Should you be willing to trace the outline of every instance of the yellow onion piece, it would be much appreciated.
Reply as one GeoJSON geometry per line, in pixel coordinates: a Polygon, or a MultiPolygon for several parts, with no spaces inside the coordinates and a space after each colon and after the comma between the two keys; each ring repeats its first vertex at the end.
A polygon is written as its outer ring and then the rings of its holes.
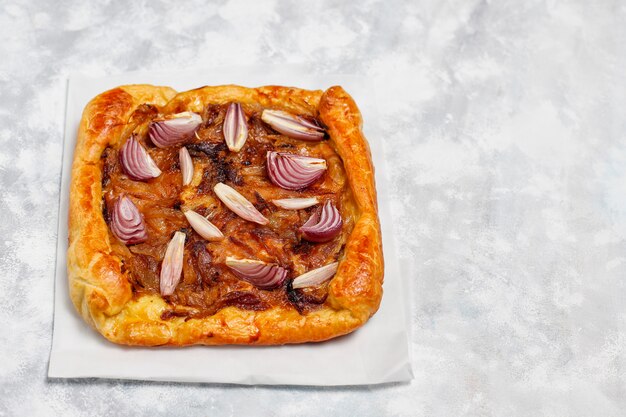
{"type": "Polygon", "coordinates": [[[292,288],[295,289],[316,286],[326,281],[334,276],[338,268],[338,262],[335,262],[324,266],[307,272],[294,279],[292,282],[292,288]]]}
{"type": "Polygon", "coordinates": [[[318,141],[324,138],[325,132],[323,128],[313,119],[299,115],[294,115],[284,111],[267,109],[262,112],[261,119],[275,130],[287,136],[298,139],[310,141],[318,141]]]}
{"type": "Polygon", "coordinates": [[[247,139],[248,135],[248,128],[244,113],[240,104],[238,103],[231,103],[227,110],[223,124],[223,132],[225,139],[225,141],[230,151],[237,152],[241,150],[247,139]]]}
{"type": "Polygon", "coordinates": [[[173,294],[180,280],[183,268],[184,248],[186,235],[178,230],[167,246],[165,255],[162,263],[160,275],[160,289],[161,295],[166,296],[173,294]]]}
{"type": "Polygon", "coordinates": [[[194,211],[190,210],[185,210],[184,214],[190,224],[196,233],[197,233],[205,239],[209,241],[216,241],[221,240],[225,237],[220,230],[212,223],[207,219],[198,213],[194,211]]]}
{"type": "Polygon", "coordinates": [[[222,183],[217,183],[214,187],[214,191],[218,198],[232,211],[242,218],[262,225],[268,224],[269,220],[262,215],[254,206],[252,203],[230,186],[222,183]]]}
{"type": "Polygon", "coordinates": [[[307,208],[315,205],[319,203],[319,200],[315,197],[311,197],[309,198],[296,198],[276,199],[271,201],[276,205],[281,208],[291,210],[297,210],[307,208]]]}

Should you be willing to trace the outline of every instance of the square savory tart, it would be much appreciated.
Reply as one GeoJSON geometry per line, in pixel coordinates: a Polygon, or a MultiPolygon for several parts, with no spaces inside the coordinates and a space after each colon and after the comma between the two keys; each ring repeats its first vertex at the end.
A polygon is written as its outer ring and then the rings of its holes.
{"type": "Polygon", "coordinates": [[[80,123],[73,163],[70,191],[68,273],[71,300],[83,318],[111,342],[130,345],[254,344],[265,345],[322,341],[351,332],[364,324],[377,310],[382,296],[383,260],[373,167],[368,144],[361,131],[362,119],[354,100],[338,85],[323,92],[275,86],[252,88],[231,85],[204,87],[179,93],[169,87],[126,85],[100,94],[87,104],[80,123]]]}

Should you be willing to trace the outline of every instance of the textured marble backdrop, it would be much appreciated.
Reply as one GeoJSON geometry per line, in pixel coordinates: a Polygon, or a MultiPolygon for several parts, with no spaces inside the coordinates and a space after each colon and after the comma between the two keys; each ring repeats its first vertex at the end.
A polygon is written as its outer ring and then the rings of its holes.
{"type": "Polygon", "coordinates": [[[98,4],[82,1],[4,1],[0,1],[0,276],[0,415],[187,415],[191,415],[527,416],[617,416],[626,414],[626,317],[624,308],[626,267],[626,85],[622,78],[626,67],[626,3],[617,1],[457,0],[330,2],[247,1],[237,0],[213,2],[109,1],[98,4]],[[412,259],[410,271],[412,310],[412,348],[415,380],[408,384],[360,388],[246,387],[110,381],[49,381],[46,374],[52,327],[52,296],[66,78],[71,73],[102,75],[142,69],[155,70],[284,62],[309,64],[314,71],[366,74],[378,83],[386,153],[392,178],[398,240],[403,256],[412,259]]]}

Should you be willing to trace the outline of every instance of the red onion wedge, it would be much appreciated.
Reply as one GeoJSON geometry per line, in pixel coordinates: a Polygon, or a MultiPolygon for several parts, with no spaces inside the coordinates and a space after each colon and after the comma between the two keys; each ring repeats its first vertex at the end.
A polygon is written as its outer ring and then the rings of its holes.
{"type": "Polygon", "coordinates": [[[220,230],[212,223],[204,217],[198,213],[191,210],[187,210],[183,212],[185,216],[192,227],[199,235],[208,241],[215,241],[222,240],[224,236],[220,230]]]}
{"type": "Polygon", "coordinates": [[[154,120],[150,125],[149,132],[149,136],[154,145],[160,148],[164,148],[181,144],[192,138],[197,128],[202,122],[201,116],[192,112],[182,112],[154,120]]]}
{"type": "Polygon", "coordinates": [[[325,134],[324,129],[312,120],[306,117],[289,113],[284,111],[276,110],[264,110],[261,116],[262,120],[277,131],[285,135],[293,138],[311,141],[318,141],[324,138],[325,134]]]}
{"type": "Polygon", "coordinates": [[[161,171],[143,146],[136,140],[133,134],[124,144],[120,151],[120,162],[123,170],[131,179],[135,180],[144,181],[149,179],[158,177],[161,173],[161,171]]]}
{"type": "Polygon", "coordinates": [[[178,230],[169,243],[162,263],[160,275],[160,291],[163,296],[173,295],[176,287],[180,280],[183,267],[184,247],[186,235],[178,230]]]}
{"type": "Polygon", "coordinates": [[[315,197],[311,197],[309,198],[297,198],[277,199],[272,201],[275,205],[281,208],[289,210],[297,210],[307,208],[315,205],[319,203],[319,200],[315,197]]]}
{"type": "Polygon", "coordinates": [[[230,151],[237,152],[241,150],[247,139],[248,135],[248,129],[245,115],[240,104],[238,103],[231,103],[227,110],[223,124],[223,132],[225,139],[225,141],[230,151]]]}
{"type": "Polygon", "coordinates": [[[231,257],[227,257],[225,264],[234,272],[236,276],[248,282],[261,289],[269,290],[281,286],[287,277],[287,270],[275,264],[268,264],[262,261],[247,259],[238,259],[231,257]]]}
{"type": "Polygon", "coordinates": [[[338,268],[338,262],[332,263],[305,273],[296,278],[292,282],[292,288],[295,289],[316,286],[326,281],[335,275],[338,268]]]}
{"type": "Polygon", "coordinates": [[[340,233],[343,223],[341,216],[337,208],[328,200],[324,205],[322,209],[315,212],[299,230],[305,239],[312,242],[326,242],[332,239],[340,233]]]}
{"type": "Polygon", "coordinates": [[[293,154],[270,151],[266,155],[267,161],[267,170],[270,180],[276,185],[284,189],[291,190],[300,190],[312,184],[323,175],[327,167],[326,161],[322,159],[293,154]]]}
{"type": "Polygon", "coordinates": [[[217,183],[214,187],[214,191],[218,198],[231,210],[243,219],[263,225],[269,224],[269,220],[262,215],[254,206],[254,205],[243,196],[231,187],[222,183],[217,183]]]}
{"type": "Polygon", "coordinates": [[[134,203],[127,196],[121,196],[115,201],[111,216],[110,228],[117,238],[126,244],[135,244],[145,242],[148,237],[144,220],[142,215],[134,203]]]}
{"type": "Polygon", "coordinates": [[[183,146],[179,151],[180,168],[182,173],[183,185],[187,185],[191,183],[193,177],[194,169],[193,162],[191,157],[186,147],[183,146]]]}

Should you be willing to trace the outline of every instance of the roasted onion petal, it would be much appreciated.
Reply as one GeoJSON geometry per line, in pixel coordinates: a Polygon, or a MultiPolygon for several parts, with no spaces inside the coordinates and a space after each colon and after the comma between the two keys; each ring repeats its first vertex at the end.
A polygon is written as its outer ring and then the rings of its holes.
{"type": "Polygon", "coordinates": [[[327,201],[321,210],[313,214],[299,229],[305,239],[312,242],[326,242],[332,239],[340,233],[343,223],[341,216],[337,208],[329,201],[327,201]]]}
{"type": "Polygon", "coordinates": [[[284,189],[293,190],[299,190],[307,187],[312,184],[322,176],[327,168],[326,160],[322,159],[287,153],[268,151],[266,156],[267,162],[267,172],[270,179],[274,184],[284,189]]]}
{"type": "Polygon", "coordinates": [[[142,181],[158,177],[161,173],[161,171],[145,149],[136,139],[134,135],[126,140],[120,151],[120,161],[122,169],[131,179],[142,181]]]}
{"type": "Polygon", "coordinates": [[[193,177],[194,169],[193,162],[191,157],[186,147],[183,146],[179,151],[179,155],[180,165],[183,181],[183,185],[187,185],[191,183],[193,177]]]}
{"type": "Polygon", "coordinates": [[[323,139],[325,135],[324,129],[310,120],[303,116],[294,115],[290,113],[278,110],[270,110],[266,109],[262,113],[261,117],[264,122],[268,124],[277,131],[285,135],[293,138],[311,141],[317,141],[323,139]]]}
{"type": "Polygon", "coordinates": [[[305,126],[312,128],[312,129],[324,131],[323,127],[318,123],[316,119],[308,118],[310,117],[300,116],[295,116],[298,118],[299,122],[305,126]]]}
{"type": "Polygon", "coordinates": [[[239,103],[231,103],[227,110],[223,124],[223,132],[225,139],[225,141],[230,151],[237,152],[241,150],[247,139],[248,135],[248,129],[244,111],[239,103]]]}
{"type": "Polygon", "coordinates": [[[185,240],[186,236],[183,232],[177,231],[169,243],[162,263],[160,275],[160,291],[163,296],[173,295],[176,287],[180,280],[183,267],[184,249],[185,240]]]}
{"type": "Polygon", "coordinates": [[[148,237],[144,220],[142,215],[134,203],[127,196],[121,196],[115,201],[111,216],[111,221],[110,226],[112,231],[116,237],[126,244],[135,244],[145,242],[148,237]]]}
{"type": "Polygon", "coordinates": [[[221,240],[225,237],[220,230],[212,223],[204,217],[198,213],[191,210],[187,210],[183,212],[185,216],[192,227],[200,236],[209,241],[216,241],[221,240]]]}
{"type": "Polygon", "coordinates": [[[315,205],[319,203],[319,200],[315,197],[311,197],[309,198],[298,198],[276,199],[272,201],[275,205],[281,208],[291,210],[297,210],[307,208],[315,205]]]}
{"type": "Polygon", "coordinates": [[[287,270],[282,267],[275,264],[269,264],[258,260],[246,259],[237,259],[233,257],[227,257],[225,264],[234,272],[236,276],[248,282],[261,289],[269,290],[281,286],[287,277],[287,270]]]}
{"type": "Polygon", "coordinates": [[[292,282],[292,287],[295,289],[316,286],[326,281],[334,276],[338,268],[338,261],[310,271],[296,278],[292,282]]]}
{"type": "Polygon", "coordinates": [[[186,142],[193,137],[194,133],[202,122],[201,116],[192,112],[183,112],[156,119],[150,124],[149,133],[150,140],[159,148],[164,148],[181,144],[186,142]]]}
{"type": "Polygon", "coordinates": [[[254,205],[243,196],[231,187],[222,183],[217,183],[214,187],[214,191],[219,199],[231,210],[243,219],[263,225],[269,224],[269,220],[262,215],[254,206],[254,205]]]}

